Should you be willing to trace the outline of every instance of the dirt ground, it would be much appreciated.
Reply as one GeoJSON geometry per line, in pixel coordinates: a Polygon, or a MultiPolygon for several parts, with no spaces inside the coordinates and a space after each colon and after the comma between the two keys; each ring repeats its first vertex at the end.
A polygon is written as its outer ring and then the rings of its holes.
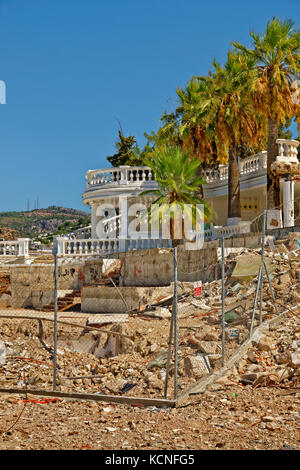
{"type": "MultiPolygon", "coordinates": [[[[10,357],[5,366],[0,367],[10,369],[1,379],[1,386],[24,386],[21,380],[24,375],[28,388],[27,400],[21,395],[0,393],[0,450],[182,450],[186,449],[221,450],[272,450],[300,450],[300,398],[299,375],[288,376],[282,381],[277,380],[255,387],[242,381],[235,369],[225,379],[211,385],[204,393],[191,395],[176,408],[163,408],[103,403],[90,401],[78,401],[63,399],[51,399],[30,394],[32,388],[51,390],[53,370],[44,363],[50,354],[39,346],[39,358],[45,361],[35,362],[22,360],[10,357]],[[30,378],[39,376],[35,385],[29,384],[30,378]]],[[[121,386],[133,380],[131,369],[140,384],[127,392],[127,396],[163,397],[163,381],[158,379],[159,375],[149,372],[150,376],[141,375],[146,363],[155,357],[154,353],[143,355],[133,353],[99,360],[99,367],[103,374],[102,378],[93,379],[62,380],[69,375],[73,377],[90,373],[96,361],[93,354],[76,353],[69,351],[64,360],[70,366],[58,372],[62,385],[58,385],[57,390],[72,392],[99,393],[99,390],[109,393],[118,394],[121,386]],[[137,364],[128,364],[135,354],[144,366],[138,371],[137,364]],[[104,372],[119,364],[113,377],[104,372]],[[72,360],[72,366],[67,362],[72,360]]],[[[288,348],[299,334],[299,317],[291,315],[285,322],[272,332],[277,348],[283,334],[288,348]]],[[[27,348],[27,353],[31,350],[29,344],[36,340],[29,327],[23,328],[29,321],[22,321],[22,328],[18,326],[19,342],[22,336],[27,348]]],[[[140,321],[137,326],[143,338],[143,330],[151,328],[161,346],[156,328],[167,320],[140,321]]],[[[271,363],[272,351],[260,351],[263,374],[274,368],[271,363]]],[[[179,378],[179,387],[197,382],[193,377],[189,378],[182,374],[179,378]]],[[[247,365],[242,358],[240,374],[253,364],[247,365]]],[[[5,320],[7,331],[12,332],[11,321],[5,320]]],[[[66,327],[66,338],[75,330],[66,327]]],[[[173,393],[171,375],[169,395],[173,393]]],[[[137,319],[133,319],[131,324],[136,326],[137,319]]],[[[31,325],[33,332],[37,325],[31,325]]],[[[165,341],[165,334],[160,337],[165,341]]]]}
{"type": "Polygon", "coordinates": [[[199,449],[266,450],[276,449],[299,450],[299,439],[300,421],[299,416],[300,394],[280,395],[281,389],[269,388],[254,389],[250,386],[233,386],[225,390],[214,392],[205,392],[202,396],[193,397],[189,404],[175,409],[159,409],[122,405],[111,405],[87,402],[60,400],[48,403],[24,403],[15,396],[6,397],[2,396],[0,402],[1,426],[0,449],[13,450],[80,450],[85,449],[98,450],[105,449],[140,450],[144,449],[167,450],[199,449]]]}

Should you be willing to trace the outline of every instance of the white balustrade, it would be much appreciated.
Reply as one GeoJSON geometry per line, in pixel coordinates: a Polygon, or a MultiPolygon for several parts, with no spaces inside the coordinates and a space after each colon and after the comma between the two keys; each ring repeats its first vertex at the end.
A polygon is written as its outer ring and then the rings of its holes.
{"type": "Polygon", "coordinates": [[[117,252],[119,251],[119,239],[107,239],[99,240],[101,239],[78,240],[70,240],[63,237],[57,237],[56,240],[59,247],[57,254],[63,256],[67,255],[72,256],[87,256],[98,254],[107,254],[117,252]]]}
{"type": "Polygon", "coordinates": [[[75,230],[74,231],[67,234],[64,236],[70,239],[83,239],[90,238],[91,236],[91,225],[88,225],[88,226],[75,230]]]}
{"type": "Polygon", "coordinates": [[[218,227],[214,227],[210,229],[204,231],[204,240],[212,240],[224,237],[225,238],[229,237],[236,234],[247,233],[251,232],[250,231],[250,227],[251,223],[249,222],[242,222],[238,225],[232,226],[218,227]]]}
{"type": "Polygon", "coordinates": [[[143,166],[138,167],[126,166],[125,165],[117,168],[105,169],[94,170],[90,170],[86,173],[87,187],[88,189],[94,186],[106,185],[107,184],[115,183],[119,185],[125,185],[133,183],[142,183],[146,181],[154,181],[154,176],[152,171],[149,167],[143,166]]]}
{"type": "Polygon", "coordinates": [[[113,169],[109,169],[89,170],[86,174],[87,186],[101,185],[109,183],[116,182],[120,181],[121,177],[121,170],[118,168],[111,168],[113,169]]]}
{"type": "MultiPolygon", "coordinates": [[[[265,171],[267,167],[267,153],[268,152],[264,151],[252,156],[251,156],[239,161],[239,168],[241,176],[263,171],[265,171]]],[[[209,169],[205,170],[204,175],[205,180],[206,178],[206,183],[212,183],[223,182],[228,181],[228,165],[219,165],[218,169],[209,169]]]]}
{"type": "Polygon", "coordinates": [[[18,240],[10,241],[0,241],[0,255],[7,256],[19,256],[28,257],[29,255],[29,243],[30,239],[26,238],[19,238],[18,240]]]}
{"type": "Polygon", "coordinates": [[[299,143],[297,140],[277,139],[278,149],[278,157],[280,158],[284,157],[295,161],[297,160],[299,143]]]}
{"type": "MultiPolygon", "coordinates": [[[[86,173],[87,189],[90,189],[94,186],[100,186],[113,183],[120,185],[124,185],[140,183],[148,181],[155,181],[155,176],[150,168],[146,166],[128,166],[124,165],[117,168],[90,170],[86,173]]],[[[254,155],[239,161],[240,175],[246,175],[253,173],[265,171],[267,167],[267,151],[262,151],[254,155]]],[[[203,173],[207,183],[224,182],[228,180],[228,165],[219,165],[219,168],[207,168],[203,173]]],[[[300,143],[296,140],[278,139],[278,153],[280,157],[297,157],[297,149],[300,143]]]]}

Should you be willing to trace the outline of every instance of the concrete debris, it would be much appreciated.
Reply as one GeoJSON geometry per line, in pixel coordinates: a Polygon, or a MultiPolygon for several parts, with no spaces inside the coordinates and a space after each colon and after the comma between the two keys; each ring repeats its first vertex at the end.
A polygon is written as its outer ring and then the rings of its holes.
{"type": "Polygon", "coordinates": [[[257,345],[257,346],[259,350],[264,351],[270,351],[272,350],[274,346],[273,346],[271,338],[264,336],[262,336],[257,343],[257,344],[254,341],[253,344],[257,345]]]}
{"type": "Polygon", "coordinates": [[[219,343],[215,341],[200,341],[198,346],[200,351],[205,354],[215,354],[220,350],[219,343]]]}
{"type": "Polygon", "coordinates": [[[1,340],[0,341],[0,365],[4,365],[6,362],[6,347],[5,343],[1,340]]]}
{"type": "MultiPolygon", "coordinates": [[[[138,407],[122,408],[99,405],[99,411],[79,414],[82,426],[96,417],[95,428],[108,439],[111,435],[110,447],[115,446],[114,435],[122,434],[121,448],[124,442],[124,429],[127,437],[133,431],[135,440],[141,439],[160,448],[158,442],[166,436],[175,448],[179,441],[169,437],[169,429],[182,429],[187,422],[194,440],[189,442],[191,449],[202,424],[204,431],[199,447],[204,448],[209,441],[212,447],[222,447],[223,443],[219,435],[224,430],[223,441],[231,434],[226,427],[239,433],[248,432],[248,440],[244,439],[245,448],[251,442],[266,448],[266,436],[275,434],[278,425],[287,433],[278,432],[278,442],[297,447],[296,438],[288,442],[297,425],[296,417],[292,413],[297,411],[295,397],[284,398],[292,409],[282,410],[283,422],[277,412],[283,401],[282,397],[276,403],[276,396],[281,392],[298,394],[300,374],[300,329],[299,316],[290,309],[300,300],[300,255],[297,249],[300,234],[290,235],[286,241],[274,242],[275,251],[266,246],[266,260],[279,311],[288,310],[284,317],[277,318],[267,279],[264,274],[262,314],[263,320],[272,318],[272,323],[256,341],[249,341],[249,346],[226,372],[196,397],[200,403],[195,420],[189,408],[151,413],[138,407]],[[216,413],[220,413],[217,429],[214,421],[216,413]],[[160,418],[151,426],[149,422],[154,416],[160,418]],[[176,423],[173,417],[181,416],[181,421],[176,423]],[[143,415],[143,420],[135,419],[143,415]],[[209,439],[214,435],[215,441],[209,439]]],[[[164,389],[174,286],[150,287],[118,286],[118,293],[107,277],[116,280],[120,266],[119,262],[106,268],[107,286],[99,286],[99,294],[93,287],[86,287],[86,298],[96,310],[100,304],[104,311],[102,316],[93,322],[93,313],[88,313],[89,320],[75,318],[81,329],[63,324],[58,324],[58,359],[57,388],[61,391],[150,397],[162,397],[164,389]],[[86,327],[92,325],[96,328],[92,331],[86,327]]],[[[179,282],[178,320],[179,328],[178,380],[179,391],[209,377],[222,368],[222,289],[220,274],[216,269],[216,279],[202,284],[202,294],[196,299],[193,294],[193,282],[179,282]]],[[[13,319],[2,318],[0,332],[0,387],[23,387],[52,390],[53,381],[52,355],[53,349],[53,323],[43,321],[43,335],[41,339],[37,320],[13,319]]],[[[233,253],[226,259],[225,364],[249,336],[249,330],[257,284],[257,276],[261,260],[260,249],[249,248],[233,253]]],[[[170,377],[174,377],[174,348],[172,347],[170,377]]],[[[259,325],[259,301],[254,318],[254,328],[259,325]]],[[[173,380],[169,380],[169,396],[174,396],[173,380]]],[[[9,396],[2,400],[11,405],[9,396]]],[[[21,419],[14,433],[21,429],[21,419]]],[[[63,423],[68,413],[64,409],[66,416],[60,416],[63,423]]],[[[72,433],[78,432],[78,422],[72,433]]],[[[232,439],[227,446],[233,446],[232,439]]]]}
{"type": "Polygon", "coordinates": [[[186,375],[190,377],[195,377],[193,378],[199,379],[208,374],[210,370],[208,360],[202,356],[189,356],[184,358],[184,367],[186,375]]]}
{"type": "MultiPolygon", "coordinates": [[[[259,269],[261,261],[261,257],[256,253],[245,253],[237,257],[236,264],[232,274],[232,280],[238,281],[242,283],[246,283],[250,281],[257,276],[259,269]]],[[[270,273],[274,270],[274,267],[267,258],[266,262],[270,273]]]]}
{"type": "Polygon", "coordinates": [[[300,350],[291,354],[290,360],[290,364],[292,368],[299,368],[300,366],[300,350]]]}

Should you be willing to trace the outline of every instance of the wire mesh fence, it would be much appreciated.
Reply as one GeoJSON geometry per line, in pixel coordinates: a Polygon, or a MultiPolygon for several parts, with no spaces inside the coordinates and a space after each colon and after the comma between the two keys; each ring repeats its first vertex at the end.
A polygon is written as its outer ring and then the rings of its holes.
{"type": "Polygon", "coordinates": [[[47,263],[16,267],[3,274],[3,292],[11,301],[6,300],[0,314],[0,389],[51,390],[68,393],[83,393],[96,396],[116,396],[175,399],[187,389],[222,368],[250,337],[257,326],[287,309],[291,310],[299,301],[300,263],[300,235],[292,231],[283,239],[274,239],[266,229],[266,216],[263,216],[260,233],[222,238],[204,244],[203,248],[191,251],[184,243],[174,248],[141,250],[109,256],[97,255],[87,257],[57,256],[50,258],[47,263]]]}

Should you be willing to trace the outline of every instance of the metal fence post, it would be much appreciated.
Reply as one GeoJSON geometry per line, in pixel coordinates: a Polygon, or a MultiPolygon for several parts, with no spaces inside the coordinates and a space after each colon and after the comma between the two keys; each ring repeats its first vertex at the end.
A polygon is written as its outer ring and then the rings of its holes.
{"type": "Polygon", "coordinates": [[[54,265],[54,338],[54,342],[53,365],[53,391],[57,390],[56,389],[57,375],[57,310],[58,288],[58,267],[57,248],[57,244],[56,239],[53,243],[54,265]]]}
{"type": "Polygon", "coordinates": [[[222,366],[224,366],[225,360],[225,270],[224,241],[224,237],[222,237],[221,240],[222,263],[222,366]]]}
{"type": "Polygon", "coordinates": [[[177,400],[178,384],[178,297],[178,264],[177,249],[177,245],[174,248],[174,305],[174,361],[174,397],[175,401],[177,400]]]}
{"type": "MultiPolygon", "coordinates": [[[[262,246],[261,263],[263,266],[264,262],[264,253],[265,239],[266,219],[266,211],[264,211],[263,218],[262,237],[262,246]]],[[[260,325],[262,322],[262,312],[263,292],[263,268],[262,270],[261,276],[260,283],[261,281],[260,288],[260,304],[259,319],[260,325]]]]}
{"type": "MultiPolygon", "coordinates": [[[[174,324],[174,308],[173,306],[172,312],[170,326],[169,340],[167,358],[166,369],[166,373],[164,391],[164,398],[167,398],[168,382],[169,377],[170,361],[171,361],[172,345],[173,332],[174,324]]],[[[174,303],[174,298],[173,300],[173,305],[174,303]]]]}
{"type": "Polygon", "coordinates": [[[261,278],[263,269],[263,265],[261,263],[259,270],[257,280],[257,284],[256,288],[254,304],[252,313],[252,317],[250,326],[250,330],[249,334],[251,338],[253,330],[253,329],[255,317],[255,311],[257,303],[258,293],[260,286],[261,278]]]}

